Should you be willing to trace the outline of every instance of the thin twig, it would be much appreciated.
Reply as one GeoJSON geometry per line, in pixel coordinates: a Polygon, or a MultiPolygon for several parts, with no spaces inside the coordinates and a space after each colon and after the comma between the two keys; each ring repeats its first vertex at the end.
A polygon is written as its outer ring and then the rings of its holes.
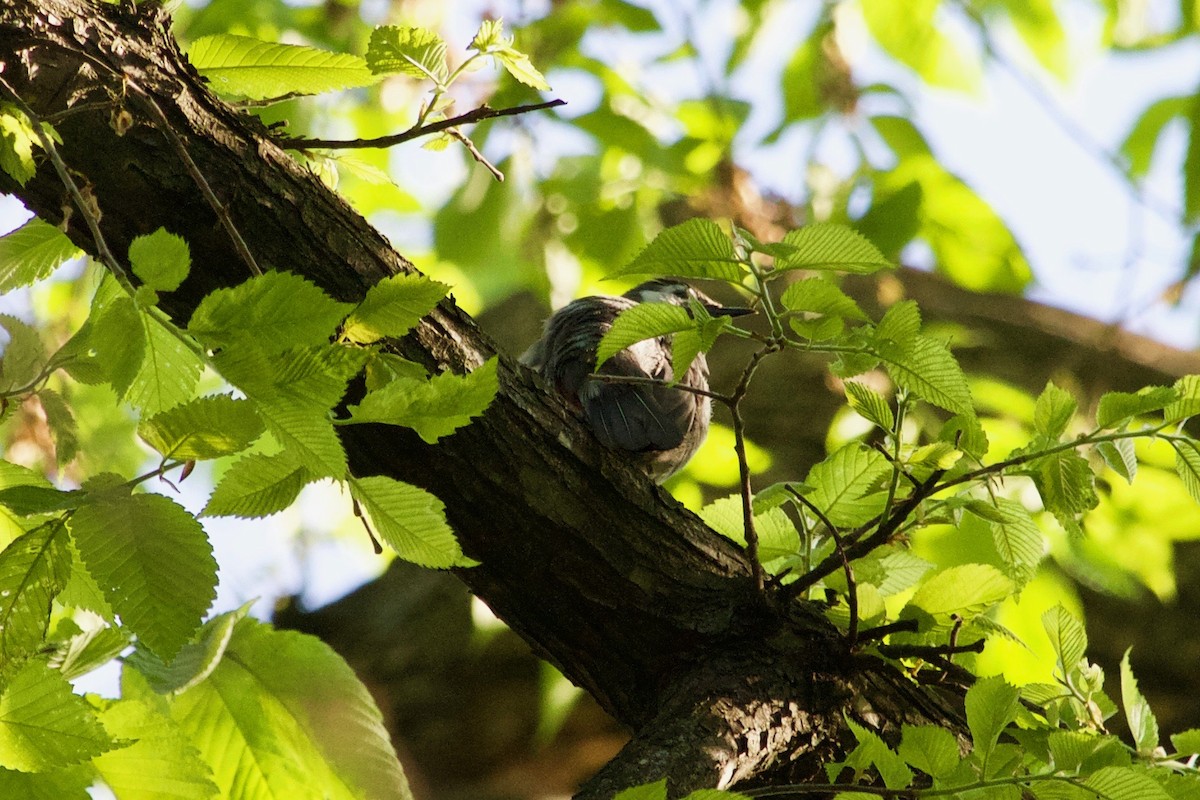
{"type": "Polygon", "coordinates": [[[207,180],[189,153],[185,145],[154,98],[131,81],[126,83],[141,97],[146,107],[156,119],[164,135],[168,140],[209,206],[213,211],[232,242],[235,250],[253,275],[261,276],[263,273],[244,239],[239,232],[223,202],[217,197],[207,180]]]}
{"type": "Polygon", "coordinates": [[[859,636],[859,641],[868,641],[881,639],[893,633],[906,632],[916,633],[919,629],[919,622],[915,619],[904,619],[862,631],[859,636]]]}
{"type": "Polygon", "coordinates": [[[858,607],[856,582],[853,569],[848,558],[838,529],[825,514],[810,500],[793,487],[788,486],[788,492],[799,502],[812,512],[828,530],[835,546],[836,552],[840,556],[847,584],[847,603],[849,615],[847,634],[847,645],[852,650],[858,642],[858,607]]]}
{"type": "Polygon", "coordinates": [[[450,129],[447,134],[460,142],[477,163],[485,167],[493,176],[498,182],[503,182],[505,178],[504,173],[495,166],[476,146],[472,140],[457,129],[450,129]]]}
{"type": "Polygon", "coordinates": [[[586,376],[586,380],[596,380],[606,383],[627,383],[632,384],[658,386],[680,390],[700,396],[707,397],[715,401],[728,405],[732,401],[729,396],[680,383],[672,383],[650,377],[606,374],[607,373],[593,373],[586,376]]]}
{"type": "Polygon", "coordinates": [[[879,652],[890,658],[917,657],[926,658],[972,652],[977,653],[982,652],[986,643],[986,639],[981,639],[971,643],[962,645],[920,645],[882,644],[878,646],[879,652]]]}
{"type": "Polygon", "coordinates": [[[423,125],[419,124],[403,132],[386,136],[369,139],[339,140],[310,138],[293,138],[280,140],[277,144],[287,149],[299,150],[320,148],[337,149],[387,148],[422,136],[489,119],[522,114],[564,105],[566,101],[559,99],[503,109],[493,109],[484,105],[458,116],[423,125]]]}

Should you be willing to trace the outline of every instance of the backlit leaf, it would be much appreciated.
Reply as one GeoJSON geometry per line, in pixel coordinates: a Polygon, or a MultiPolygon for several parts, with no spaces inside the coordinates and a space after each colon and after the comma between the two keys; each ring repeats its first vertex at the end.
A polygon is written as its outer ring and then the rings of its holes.
{"type": "Polygon", "coordinates": [[[794,249],[785,256],[777,257],[774,265],[776,270],[806,269],[811,270],[832,270],[860,274],[868,274],[894,266],[871,242],[848,226],[830,223],[818,223],[789,231],[781,241],[794,249]]]}
{"type": "Polygon", "coordinates": [[[359,343],[370,343],[385,337],[398,337],[410,330],[424,315],[428,314],[445,295],[449,286],[416,274],[399,274],[381,280],[369,289],[363,300],[346,321],[343,330],[343,337],[348,341],[359,343]]]}
{"type": "Polygon", "coordinates": [[[1066,430],[1076,410],[1077,404],[1074,396],[1049,381],[1039,396],[1035,405],[1034,423],[1036,431],[1049,439],[1057,441],[1066,430]]]}
{"type": "Polygon", "coordinates": [[[28,772],[41,772],[79,763],[108,750],[113,744],[91,708],[83,698],[72,693],[70,685],[63,676],[36,659],[27,662],[9,678],[0,693],[0,767],[28,772]]]}
{"type": "Polygon", "coordinates": [[[441,84],[449,76],[446,61],[446,44],[436,33],[420,27],[382,26],[372,32],[365,61],[374,74],[399,73],[420,79],[429,79],[441,84]]]}
{"type": "Polygon", "coordinates": [[[138,432],[142,439],[166,458],[181,460],[211,459],[236,453],[246,448],[262,434],[265,426],[250,401],[225,395],[215,395],[197,399],[143,420],[139,425],[138,432]]]}
{"type": "Polygon", "coordinates": [[[398,378],[381,388],[366,395],[358,406],[351,407],[352,419],[357,422],[384,422],[413,428],[426,441],[432,444],[442,437],[450,434],[484,412],[494,397],[498,388],[497,360],[493,358],[466,375],[461,376],[446,371],[426,381],[398,378]]]}
{"type": "Polygon", "coordinates": [[[0,238],[0,295],[49,277],[61,264],[84,254],[60,229],[34,216],[18,228],[0,238]]]}
{"type": "Polygon", "coordinates": [[[373,476],[350,480],[351,493],[361,506],[376,534],[402,558],[425,567],[446,568],[464,563],[464,558],[457,540],[445,519],[444,506],[440,500],[422,489],[384,476],[373,476]]]}
{"type": "Polygon", "coordinates": [[[203,516],[236,516],[246,518],[257,518],[272,515],[287,508],[294,502],[300,491],[311,479],[310,474],[296,459],[285,453],[270,456],[252,452],[235,461],[222,477],[203,511],[203,516]]]}
{"type": "Polygon", "coordinates": [[[1157,721],[1147,701],[1140,691],[1130,663],[1130,649],[1126,649],[1120,665],[1121,675],[1121,694],[1126,720],[1133,737],[1138,753],[1144,756],[1150,756],[1159,745],[1159,729],[1157,721]]]}
{"type": "Polygon", "coordinates": [[[71,556],[67,546],[67,533],[61,522],[55,521],[40,526],[14,540],[0,554],[0,663],[33,653],[43,646],[50,618],[52,601],[63,589],[70,575],[71,556]]]}
{"type": "Polygon", "coordinates": [[[661,231],[627,266],[610,273],[610,277],[635,274],[692,278],[708,278],[740,283],[745,271],[737,258],[731,239],[716,223],[706,219],[696,218],[661,231]]]}
{"type": "Polygon", "coordinates": [[[256,100],[275,98],[291,94],[314,94],[372,84],[376,79],[363,59],[355,55],[329,52],[306,46],[267,42],[244,36],[223,33],[203,37],[193,42],[187,51],[188,59],[218,93],[256,100]]]}
{"type": "Polygon", "coordinates": [[[187,276],[190,268],[190,253],[187,243],[180,237],[160,228],[152,234],[136,237],[130,245],[129,252],[130,263],[135,274],[148,286],[157,291],[174,291],[187,276]]]}

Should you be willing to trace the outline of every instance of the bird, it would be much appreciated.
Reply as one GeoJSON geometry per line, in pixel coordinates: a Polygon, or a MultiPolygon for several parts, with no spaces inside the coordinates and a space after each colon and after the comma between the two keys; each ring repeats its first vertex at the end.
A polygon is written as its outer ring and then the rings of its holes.
{"type": "Polygon", "coordinates": [[[598,440],[606,446],[634,455],[639,466],[658,484],[682,469],[706,438],[711,416],[711,399],[690,389],[708,392],[708,365],[703,353],[698,354],[676,386],[665,385],[675,380],[672,365],[672,339],[670,335],[640,341],[615,354],[596,370],[596,350],[602,338],[620,313],[641,303],[663,302],[685,307],[697,300],[713,316],[737,316],[753,312],[749,308],[725,307],[692,286],[672,279],[657,279],[642,283],[620,296],[591,296],[574,300],[553,314],[545,323],[543,335],[519,360],[539,373],[559,395],[580,413],[598,440]],[[662,383],[607,382],[593,374],[653,379],[662,383]]]}

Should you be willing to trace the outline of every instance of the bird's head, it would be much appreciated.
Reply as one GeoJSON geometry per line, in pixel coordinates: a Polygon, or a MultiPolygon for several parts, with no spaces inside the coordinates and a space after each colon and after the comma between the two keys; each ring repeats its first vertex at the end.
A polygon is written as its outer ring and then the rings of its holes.
{"type": "Polygon", "coordinates": [[[625,297],[640,303],[648,303],[655,302],[672,304],[686,307],[692,299],[704,306],[709,313],[715,316],[738,316],[753,313],[753,309],[737,307],[726,307],[696,288],[682,282],[671,279],[655,279],[638,285],[624,294],[625,297]]]}

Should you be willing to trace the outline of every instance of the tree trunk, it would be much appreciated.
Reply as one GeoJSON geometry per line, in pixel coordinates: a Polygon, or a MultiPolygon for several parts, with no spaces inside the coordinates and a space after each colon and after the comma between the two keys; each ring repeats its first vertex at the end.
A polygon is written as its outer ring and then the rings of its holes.
{"type": "MultiPolygon", "coordinates": [[[[851,652],[817,607],[756,591],[743,553],[594,441],[576,418],[525,369],[501,355],[499,395],[484,417],[431,447],[403,428],[358,425],[342,430],[354,475],[386,474],[425,487],[442,499],[465,552],[482,564],[455,574],[523,638],[635,733],[628,746],[580,791],[580,798],[606,798],[619,788],[668,776],[673,796],[704,787],[824,780],[823,765],[845,754],[847,716],[893,737],[902,722],[962,728],[960,694],[916,685],[890,663],[851,652]]],[[[132,239],[162,227],[187,239],[194,263],[190,277],[177,291],[162,295],[161,308],[182,325],[205,294],[251,277],[228,229],[235,227],[260,266],[300,273],[340,300],[354,302],[381,277],[413,269],[360,216],[277,146],[261,123],[216,99],[181,55],[160,8],[70,0],[8,0],[0,12],[0,99],[17,100],[58,130],[62,158],[93,208],[76,209],[49,159],[39,152],[37,175],[22,187],[0,175],[0,190],[17,195],[44,220],[63,225],[77,244],[94,255],[102,250],[84,215],[97,219],[103,242],[121,261],[132,239]]],[[[468,317],[447,300],[395,348],[434,370],[466,371],[492,355],[494,348],[468,317]]]]}

